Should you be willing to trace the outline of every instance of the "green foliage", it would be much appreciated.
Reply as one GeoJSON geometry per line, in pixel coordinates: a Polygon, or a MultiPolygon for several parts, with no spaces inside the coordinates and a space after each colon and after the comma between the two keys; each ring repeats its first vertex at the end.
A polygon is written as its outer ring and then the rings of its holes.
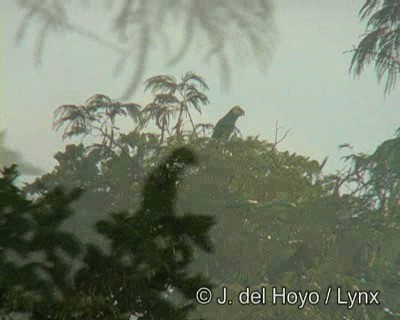
{"type": "Polygon", "coordinates": [[[0,197],[1,231],[0,244],[1,252],[0,267],[1,271],[0,275],[1,293],[0,308],[2,313],[6,314],[13,311],[34,312],[35,307],[43,301],[47,304],[55,303],[71,289],[68,280],[69,273],[68,258],[76,257],[80,252],[79,242],[69,233],[59,230],[61,223],[71,216],[72,212],[69,207],[70,203],[77,199],[81,191],[76,189],[66,194],[61,188],[53,189],[35,200],[27,200],[18,188],[14,186],[14,182],[18,175],[15,166],[4,168],[0,180],[0,197]]]}
{"type": "Polygon", "coordinates": [[[84,258],[85,266],[76,273],[75,283],[93,302],[85,316],[91,318],[100,314],[104,317],[134,313],[142,316],[143,319],[186,319],[189,312],[195,305],[186,301],[194,300],[196,291],[199,286],[212,286],[201,274],[191,276],[187,274],[187,266],[193,259],[192,243],[209,252],[213,247],[207,234],[208,230],[214,223],[212,217],[189,214],[179,217],[174,214],[174,206],[180,173],[185,167],[196,163],[194,154],[188,149],[181,148],[176,150],[161,164],[153,171],[144,184],[142,206],[133,216],[126,212],[112,214],[111,219],[99,221],[97,225],[98,232],[110,240],[111,252],[103,253],[101,249],[90,244],[84,258]],[[169,287],[182,294],[181,302],[178,304],[160,294],[168,291],[169,287]],[[97,305],[96,301],[106,301],[111,298],[113,305],[106,303],[97,305]]]}
{"type": "Polygon", "coordinates": [[[190,121],[192,128],[195,134],[195,126],[189,108],[193,108],[201,114],[201,106],[209,103],[207,96],[203,92],[208,89],[208,86],[203,78],[192,72],[187,72],[182,78],[182,80],[179,84],[173,77],[165,75],[152,77],[145,82],[145,90],[151,90],[154,95],[154,100],[144,108],[142,113],[144,114],[146,123],[150,120],[154,120],[157,127],[161,132],[161,142],[163,142],[166,133],[171,133],[172,129],[177,137],[181,137],[183,133],[183,126],[186,118],[190,121]],[[170,130],[171,124],[171,118],[178,118],[175,124],[170,130]]]}
{"type": "MultiPolygon", "coordinates": [[[[42,190],[42,195],[33,202],[25,199],[20,190],[12,185],[16,175],[14,168],[4,170],[0,186],[1,198],[8,199],[1,207],[3,225],[2,242],[2,275],[1,279],[3,303],[0,308],[5,315],[15,311],[28,313],[31,319],[53,318],[84,319],[126,319],[130,314],[141,315],[143,319],[186,319],[188,314],[195,306],[193,302],[198,287],[213,285],[201,274],[190,275],[187,268],[193,259],[193,244],[210,253],[212,245],[207,232],[214,222],[212,217],[188,213],[183,216],[176,216],[174,206],[181,174],[185,166],[197,164],[196,154],[186,148],[178,148],[165,160],[157,166],[145,181],[141,208],[133,215],[128,212],[114,213],[96,223],[98,233],[109,242],[111,250],[107,252],[102,248],[93,244],[87,245],[83,257],[82,265],[71,276],[71,260],[67,261],[64,256],[76,257],[80,252],[80,245],[71,234],[58,230],[62,222],[72,214],[68,204],[79,196],[81,188],[74,190],[67,196],[57,187],[49,191],[42,190]],[[27,260],[21,267],[17,265],[22,259],[18,256],[14,257],[15,263],[7,261],[7,250],[13,250],[27,260]],[[179,299],[174,300],[166,294],[170,288],[179,299]],[[40,254],[33,263],[31,255],[36,253],[40,254]],[[28,301],[26,295],[32,295],[28,301]]],[[[68,148],[68,155],[76,161],[82,153],[82,148],[68,148]]],[[[59,154],[60,163],[65,163],[70,170],[71,160],[59,154]]],[[[71,166],[76,169],[81,166],[71,166]]]]}
{"type": "MultiPolygon", "coordinates": [[[[42,197],[61,184],[69,191],[81,186],[86,191],[74,205],[77,215],[75,223],[69,225],[69,230],[87,242],[82,261],[74,275],[73,294],[67,296],[74,309],[57,308],[46,312],[52,314],[74,314],[81,319],[124,319],[133,311],[147,319],[188,319],[192,318],[247,319],[381,319],[398,317],[400,282],[398,271],[400,258],[399,240],[398,137],[382,143],[373,154],[351,154],[346,157],[348,167],[334,175],[323,175],[321,163],[305,156],[278,150],[276,144],[253,137],[242,138],[234,137],[225,141],[195,134],[196,123],[188,130],[171,129],[178,123],[169,123],[170,135],[163,135],[163,126],[156,126],[156,132],[142,132],[145,127],[139,120],[135,131],[120,133],[116,127],[113,141],[71,144],[54,156],[59,163],[53,170],[24,188],[25,193],[34,197],[42,197]],[[253,289],[265,287],[269,293],[273,286],[297,291],[315,290],[323,296],[329,286],[352,290],[380,290],[380,306],[358,306],[351,310],[332,302],[328,305],[307,305],[301,310],[294,306],[241,306],[237,304],[220,306],[213,303],[195,308],[194,299],[197,287],[215,284],[214,291],[217,295],[225,285],[232,297],[247,286],[253,289]],[[95,230],[88,229],[91,222],[95,230]]],[[[156,97],[177,86],[170,76],[152,78],[156,97]]],[[[158,114],[142,112],[140,118],[157,122],[158,114]]],[[[171,99],[158,100],[160,109],[169,108],[171,99]]],[[[74,119],[64,119],[66,124],[74,119]]]]}
{"type": "Polygon", "coordinates": [[[96,94],[87,100],[84,106],[68,105],[63,105],[56,109],[55,114],[56,119],[53,124],[53,128],[57,130],[63,126],[68,120],[68,123],[63,134],[63,138],[70,138],[75,136],[84,135],[84,136],[98,132],[102,135],[102,144],[113,143],[115,131],[115,123],[117,116],[125,116],[129,115],[136,122],[140,121],[140,106],[134,103],[121,103],[117,101],[113,101],[107,96],[100,94],[96,94]]]}
{"type": "Polygon", "coordinates": [[[400,68],[400,62],[398,57],[398,53],[400,49],[400,42],[398,41],[400,30],[400,2],[391,0],[382,1],[372,0],[367,0],[360,11],[360,17],[362,21],[368,18],[366,34],[363,37],[358,46],[354,49],[351,64],[351,68],[358,77],[362,73],[366,64],[374,64],[379,82],[386,76],[385,94],[389,94],[395,87],[400,68]]]}

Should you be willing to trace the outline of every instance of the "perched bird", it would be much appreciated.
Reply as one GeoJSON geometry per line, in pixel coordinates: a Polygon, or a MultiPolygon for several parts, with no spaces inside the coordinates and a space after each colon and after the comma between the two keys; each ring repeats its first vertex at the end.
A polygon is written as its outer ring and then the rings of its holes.
{"type": "Polygon", "coordinates": [[[235,129],[235,124],[239,116],[244,116],[245,114],[244,110],[239,106],[235,106],[222,118],[218,121],[214,128],[213,135],[212,133],[212,138],[228,140],[230,136],[231,136],[235,129]]]}

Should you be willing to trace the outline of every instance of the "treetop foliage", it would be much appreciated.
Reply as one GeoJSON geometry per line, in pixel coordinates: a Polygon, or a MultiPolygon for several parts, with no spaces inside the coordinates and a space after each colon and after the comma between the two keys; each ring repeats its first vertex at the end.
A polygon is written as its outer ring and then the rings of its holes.
{"type": "Polygon", "coordinates": [[[207,88],[204,78],[189,72],[180,82],[169,76],[157,76],[145,83],[155,96],[151,103],[158,112],[150,113],[140,103],[134,103],[133,130],[126,133],[120,132],[115,115],[129,116],[124,104],[99,95],[98,104],[81,105],[82,112],[67,118],[63,113],[56,113],[55,120],[66,136],[95,136],[95,140],[83,139],[79,144],[70,144],[54,156],[58,163],[55,168],[24,188],[23,193],[38,198],[61,185],[68,191],[78,187],[86,190],[73,205],[76,215],[64,224],[65,228],[87,245],[82,261],[75,265],[75,290],[80,289],[73,301],[85,315],[123,318],[131,309],[144,317],[150,309],[159,314],[173,314],[178,319],[197,317],[213,318],[222,312],[233,319],[279,318],[358,319],[366,315],[380,319],[397,312],[399,282],[397,266],[400,253],[396,245],[399,234],[397,138],[383,142],[372,155],[350,153],[345,159],[348,165],[342,171],[328,175],[323,172],[324,164],[302,155],[280,150],[277,143],[253,137],[232,136],[229,140],[212,139],[210,131],[198,132],[198,125],[191,120],[190,98],[200,96],[198,103],[200,110],[207,100],[203,90],[207,88]],[[217,293],[223,285],[236,294],[246,286],[254,288],[286,285],[294,290],[317,290],[322,292],[329,286],[338,286],[350,290],[382,290],[382,307],[372,308],[361,307],[350,311],[340,306],[310,306],[302,310],[285,306],[266,307],[218,306],[214,304],[200,306],[182,302],[184,297],[193,302],[195,288],[208,278],[214,285],[217,293]],[[138,289],[149,302],[161,293],[167,300],[160,303],[145,303],[136,301],[138,289]],[[178,280],[171,275],[180,268],[187,273],[184,280],[178,280]],[[170,111],[170,121],[162,123],[160,114],[170,111]],[[99,129],[98,119],[109,124],[109,131],[99,129]],[[156,123],[155,130],[148,132],[146,124],[156,123]],[[84,108],[91,109],[99,118],[93,118],[84,108]],[[70,123],[76,123],[86,129],[80,131],[70,123]],[[122,112],[106,112],[119,106],[122,112]],[[193,250],[186,246],[189,242],[197,245],[193,250]],[[209,239],[204,235],[211,226],[209,239]],[[159,94],[171,96],[161,100],[159,94]],[[185,164],[197,164],[186,168],[185,164]],[[155,291],[147,292],[149,286],[155,291]]]}

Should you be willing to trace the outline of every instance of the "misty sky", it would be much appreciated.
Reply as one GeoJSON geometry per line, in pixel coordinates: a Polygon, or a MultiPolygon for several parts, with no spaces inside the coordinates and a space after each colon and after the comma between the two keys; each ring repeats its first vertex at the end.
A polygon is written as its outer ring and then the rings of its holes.
{"type": "MultiPolygon", "coordinates": [[[[338,144],[349,143],[355,146],[355,151],[372,152],[381,141],[391,138],[400,124],[400,100],[399,87],[384,100],[383,85],[378,85],[373,69],[368,69],[358,80],[348,73],[351,55],[342,53],[357,44],[364,27],[356,17],[363,1],[336,0],[332,1],[309,0],[300,2],[292,0],[279,0],[275,6],[275,18],[277,31],[274,55],[265,72],[245,57],[238,59],[234,65],[232,83],[229,91],[222,91],[219,70],[216,64],[204,64],[193,51],[178,65],[166,69],[162,56],[148,68],[145,77],[167,73],[179,77],[187,71],[191,70],[205,77],[210,87],[208,94],[211,103],[205,109],[201,121],[214,123],[233,106],[239,104],[246,110],[246,116],[238,121],[238,126],[244,135],[259,135],[263,138],[273,139],[276,121],[291,132],[279,148],[308,155],[321,161],[325,156],[329,156],[328,170],[338,169],[342,166],[338,159],[345,154],[337,150],[338,144]]],[[[94,93],[103,93],[115,99],[122,94],[129,78],[129,71],[121,77],[113,77],[112,72],[116,58],[113,52],[79,36],[67,34],[58,38],[51,37],[46,46],[43,66],[39,69],[34,67],[33,58],[35,29],[31,28],[23,44],[17,48],[14,43],[15,32],[22,16],[14,0],[3,0],[1,6],[1,78],[1,129],[7,129],[7,144],[21,151],[25,159],[49,171],[56,164],[52,154],[64,148],[60,133],[55,133],[51,127],[53,110],[61,104],[81,104],[94,93]]],[[[94,30],[103,31],[104,23],[100,23],[104,8],[96,10],[80,9],[77,13],[77,21],[83,21],[94,30]]],[[[141,103],[147,102],[139,92],[130,100],[141,103]]]]}

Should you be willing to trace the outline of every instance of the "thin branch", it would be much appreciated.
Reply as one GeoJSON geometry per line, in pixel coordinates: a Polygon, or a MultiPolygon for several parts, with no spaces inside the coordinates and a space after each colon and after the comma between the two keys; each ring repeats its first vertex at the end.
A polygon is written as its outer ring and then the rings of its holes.
{"type": "Polygon", "coordinates": [[[275,149],[279,143],[283,141],[288,135],[291,130],[291,129],[286,130],[286,131],[281,138],[278,138],[279,130],[282,129],[282,128],[278,126],[278,121],[276,121],[275,132],[274,142],[272,148],[275,149]]]}
{"type": "MultiPolygon", "coordinates": [[[[93,128],[98,130],[101,134],[110,140],[110,142],[120,148],[123,153],[125,153],[130,159],[130,155],[121,144],[116,141],[115,140],[115,139],[106,132],[104,131],[102,127],[99,127],[93,126],[93,128]]],[[[98,144],[96,145],[102,146],[110,150],[112,150],[112,146],[111,144],[108,146],[104,143],[100,144],[98,144]]]]}
{"type": "Polygon", "coordinates": [[[191,115],[186,102],[184,102],[184,107],[185,105],[186,111],[187,113],[193,129],[194,134],[195,132],[196,137],[198,137],[194,123],[191,115]]]}

